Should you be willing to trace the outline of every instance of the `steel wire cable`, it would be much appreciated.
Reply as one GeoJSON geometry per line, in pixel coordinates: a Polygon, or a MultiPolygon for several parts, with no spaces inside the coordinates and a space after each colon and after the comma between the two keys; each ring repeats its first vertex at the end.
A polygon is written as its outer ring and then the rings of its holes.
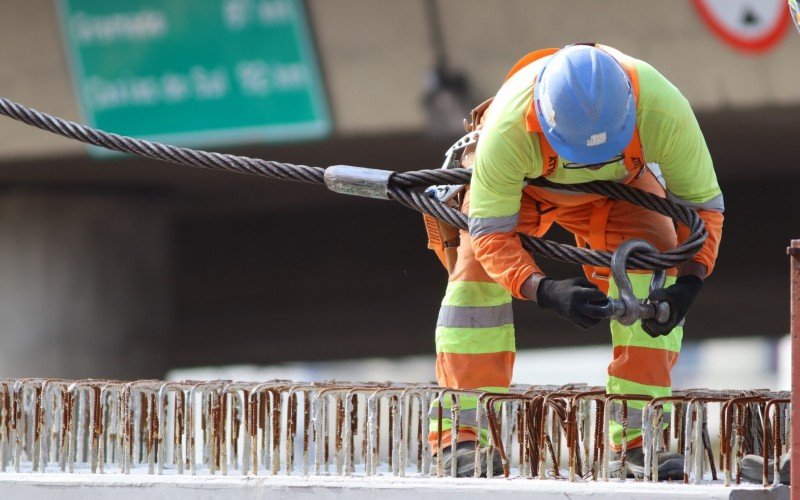
{"type": "MultiPolygon", "coordinates": [[[[138,156],[195,167],[324,185],[325,168],[280,162],[174,146],[107,132],[53,116],[0,97],[0,114],[37,128],[88,144],[138,156]]],[[[666,216],[689,227],[690,236],[676,248],[658,253],[635,253],[628,259],[628,269],[657,270],[671,268],[691,259],[702,247],[707,235],[703,222],[695,211],[667,199],[619,183],[608,181],[597,181],[579,184],[557,184],[542,178],[527,181],[531,185],[600,195],[638,205],[666,216]]],[[[470,169],[434,169],[394,173],[391,177],[387,189],[389,197],[410,208],[432,216],[463,230],[468,230],[468,219],[463,213],[424,193],[423,189],[433,185],[468,184],[472,173],[470,169]]],[[[523,248],[534,254],[565,262],[603,267],[610,267],[612,252],[577,247],[519,233],[523,248]]]]}

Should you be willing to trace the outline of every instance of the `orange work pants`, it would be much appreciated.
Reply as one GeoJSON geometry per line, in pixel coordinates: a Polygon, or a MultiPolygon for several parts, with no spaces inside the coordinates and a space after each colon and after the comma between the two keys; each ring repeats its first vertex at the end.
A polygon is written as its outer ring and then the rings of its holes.
{"type": "MultiPolygon", "coordinates": [[[[437,327],[437,353],[436,374],[438,383],[445,387],[496,392],[507,391],[512,379],[515,348],[510,294],[491,279],[476,258],[468,232],[461,231],[457,263],[449,279],[447,294],[443,302],[437,327]]],[[[573,233],[579,246],[613,251],[625,240],[637,238],[649,241],[661,251],[677,246],[676,227],[671,219],[639,206],[590,194],[577,194],[530,186],[523,192],[517,232],[542,237],[554,222],[573,233]]],[[[668,336],[653,339],[642,330],[639,323],[627,327],[611,320],[614,354],[608,369],[607,392],[612,393],[649,395],[656,397],[669,395],[671,388],[670,372],[678,357],[682,336],[682,327],[678,327],[668,336]]],[[[460,403],[460,420],[458,441],[477,440],[485,441],[488,437],[484,425],[479,437],[473,424],[477,398],[470,395],[462,395],[460,403]]],[[[609,277],[610,269],[584,266],[586,277],[611,296],[616,296],[616,286],[609,277]]],[[[636,446],[642,433],[634,428],[643,403],[630,400],[628,404],[628,447],[636,446]]],[[[652,173],[646,169],[630,186],[663,196],[664,190],[652,173]]],[[[631,272],[629,276],[638,297],[646,297],[651,273],[631,272]]],[[[620,408],[614,408],[609,438],[613,448],[619,448],[622,436],[620,408]]],[[[449,418],[450,399],[443,400],[442,447],[450,445],[452,423],[449,418]]],[[[439,442],[438,401],[431,411],[430,439],[435,453],[439,442]]],[[[467,214],[469,209],[469,192],[461,209],[467,214]]],[[[669,271],[668,284],[674,281],[675,269],[669,271]]]]}

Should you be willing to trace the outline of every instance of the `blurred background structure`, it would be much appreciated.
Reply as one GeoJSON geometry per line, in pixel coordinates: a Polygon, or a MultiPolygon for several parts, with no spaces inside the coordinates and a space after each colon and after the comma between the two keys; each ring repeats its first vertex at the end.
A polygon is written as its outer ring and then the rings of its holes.
{"type": "MultiPolygon", "coordinates": [[[[717,363],[730,371],[751,359],[769,376],[752,375],[752,385],[778,381],[779,338],[788,332],[787,242],[798,235],[797,127],[800,110],[798,39],[787,21],[769,45],[749,51],[728,44],[707,25],[693,1],[505,0],[488,5],[478,0],[306,0],[183,0],[103,2],[32,0],[0,5],[0,95],[46,112],[114,131],[282,161],[320,166],[347,164],[396,170],[435,168],[458,133],[461,114],[495,93],[509,67],[528,51],[583,41],[600,41],[653,64],[689,98],[701,123],[726,199],[726,224],[717,268],[687,318],[686,341],[747,336],[734,356],[724,349],[696,357],[709,342],[683,351],[681,374],[717,363]],[[145,58],[156,50],[160,66],[145,58]]],[[[426,245],[420,215],[394,203],[342,196],[311,187],[104,154],[9,120],[0,122],[0,376],[34,376],[139,378],[164,377],[169,369],[237,364],[268,365],[374,357],[429,356],[432,377],[434,324],[447,276],[426,245]]],[[[611,353],[605,326],[581,332],[563,320],[522,302],[515,304],[518,350],[599,345],[611,353]]],[[[543,358],[520,354],[516,379],[534,375],[543,358]]],[[[545,270],[562,277],[580,274],[579,268],[544,261],[545,270]]],[[[723,378],[721,384],[750,385],[723,378]]]]}

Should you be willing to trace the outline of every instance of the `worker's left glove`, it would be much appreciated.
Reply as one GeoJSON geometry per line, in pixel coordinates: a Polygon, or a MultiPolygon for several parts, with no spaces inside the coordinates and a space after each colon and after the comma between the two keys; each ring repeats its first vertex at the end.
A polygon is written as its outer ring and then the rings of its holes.
{"type": "Polygon", "coordinates": [[[670,314],[666,323],[659,323],[655,318],[642,321],[642,327],[647,334],[654,338],[661,336],[668,335],[684,318],[695,298],[702,288],[703,282],[699,277],[692,275],[678,277],[675,284],[665,288],[657,289],[650,293],[648,298],[650,302],[668,302],[670,310],[670,314]]]}

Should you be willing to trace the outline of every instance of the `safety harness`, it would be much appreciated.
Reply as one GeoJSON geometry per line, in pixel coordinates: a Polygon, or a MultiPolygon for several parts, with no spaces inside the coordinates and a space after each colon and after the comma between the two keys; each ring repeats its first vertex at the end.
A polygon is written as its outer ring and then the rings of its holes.
{"type": "MultiPolygon", "coordinates": [[[[434,251],[448,272],[452,272],[456,262],[457,248],[460,243],[459,232],[457,228],[428,215],[423,215],[428,239],[428,248],[434,251]]],[[[543,163],[542,177],[548,177],[554,173],[558,164],[558,155],[546,138],[536,112],[536,101],[533,97],[525,116],[526,130],[538,137],[543,163]]],[[[590,220],[590,241],[575,237],[579,247],[588,246],[596,250],[607,250],[605,231],[613,200],[600,197],[590,220]]],[[[623,161],[628,174],[622,183],[629,184],[639,176],[646,168],[645,158],[637,126],[629,143],[623,153],[623,161]]],[[[639,82],[638,73],[633,59],[613,48],[599,44],[585,43],[607,52],[621,65],[630,80],[635,101],[638,105],[639,91],[639,82]]],[[[505,77],[504,82],[508,80],[523,68],[542,58],[551,56],[562,49],[548,48],[528,53],[514,64],[505,77]]],[[[494,100],[493,96],[475,107],[470,114],[470,121],[465,120],[465,128],[468,135],[480,131],[485,114],[494,100]]],[[[462,150],[459,163],[453,165],[447,160],[442,168],[450,168],[457,166],[468,168],[473,164],[478,135],[475,139],[462,150]]],[[[600,279],[607,279],[608,270],[584,266],[587,275],[600,279]]],[[[445,201],[460,208],[463,195],[459,193],[445,201]]],[[[548,213],[551,224],[556,214],[554,209],[548,213]]],[[[448,152],[448,159],[458,145],[457,142],[448,152]]],[[[542,230],[546,231],[550,224],[542,223],[542,230]]],[[[538,75],[532,83],[536,86],[538,75]]]]}

